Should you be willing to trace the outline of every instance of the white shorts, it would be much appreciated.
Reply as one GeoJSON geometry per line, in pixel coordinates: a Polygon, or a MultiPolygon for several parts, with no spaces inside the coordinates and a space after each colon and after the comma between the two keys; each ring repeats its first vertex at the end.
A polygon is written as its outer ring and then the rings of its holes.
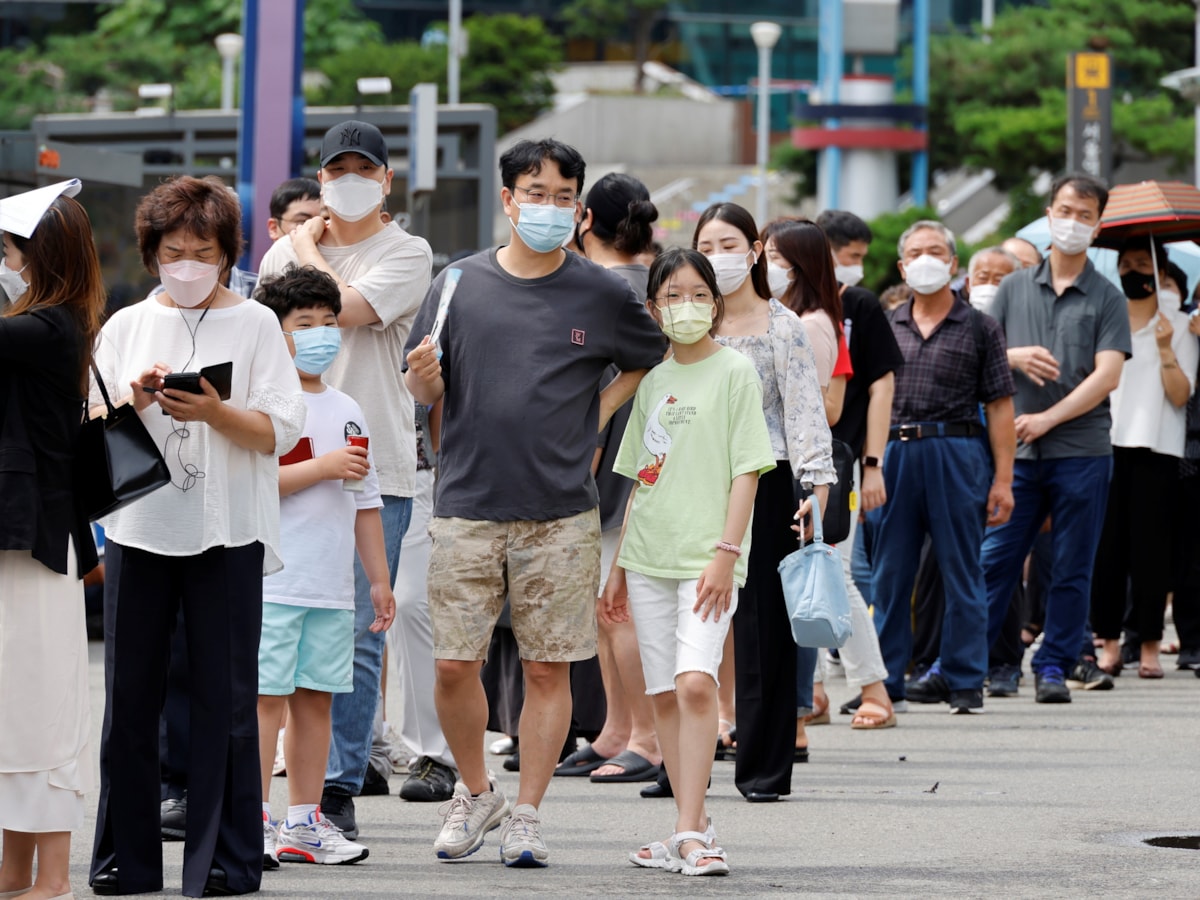
{"type": "Polygon", "coordinates": [[[698,579],[682,580],[655,577],[627,570],[626,574],[630,609],[637,637],[648,696],[675,690],[675,677],[686,672],[704,672],[716,682],[725,639],[737,607],[738,589],[734,585],[731,606],[716,622],[711,614],[706,622],[694,610],[698,579]]]}
{"type": "Polygon", "coordinates": [[[604,589],[619,547],[621,528],[618,527],[601,532],[600,586],[598,594],[603,595],[604,589]]]}

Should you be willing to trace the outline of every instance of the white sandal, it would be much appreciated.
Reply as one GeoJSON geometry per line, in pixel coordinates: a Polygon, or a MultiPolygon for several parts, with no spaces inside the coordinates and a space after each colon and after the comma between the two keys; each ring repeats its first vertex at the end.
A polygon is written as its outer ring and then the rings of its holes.
{"type": "Polygon", "coordinates": [[[691,832],[682,832],[672,835],[670,848],[675,864],[673,870],[689,876],[725,875],[731,872],[726,860],[726,852],[721,848],[711,846],[715,839],[710,821],[707,833],[691,832]],[[679,850],[680,846],[687,841],[695,841],[705,845],[688,853],[686,857],[680,859],[679,850]],[[705,865],[698,865],[703,858],[713,860],[705,865]]]}
{"type": "MultiPolygon", "coordinates": [[[[671,871],[679,871],[681,861],[666,843],[659,841],[655,841],[640,847],[638,851],[629,853],[628,858],[635,865],[640,867],[665,869],[671,871]],[[647,857],[638,856],[641,851],[649,851],[651,856],[647,857]]],[[[712,844],[716,838],[710,817],[706,831],[701,837],[705,844],[712,844]]]]}

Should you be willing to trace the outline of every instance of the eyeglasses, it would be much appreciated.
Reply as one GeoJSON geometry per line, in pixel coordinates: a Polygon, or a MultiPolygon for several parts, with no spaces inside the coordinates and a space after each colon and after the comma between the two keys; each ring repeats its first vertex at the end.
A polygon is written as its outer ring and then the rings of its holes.
{"type": "MultiPolygon", "coordinates": [[[[531,190],[515,185],[514,190],[521,191],[530,202],[536,205],[544,205],[551,199],[551,195],[544,191],[538,190],[531,190]]],[[[558,193],[552,197],[554,204],[561,208],[571,208],[577,201],[578,195],[571,192],[558,193]]]]}
{"type": "Polygon", "coordinates": [[[290,223],[298,226],[301,225],[314,217],[306,214],[296,214],[298,215],[280,217],[276,220],[282,224],[286,224],[290,223]]]}
{"type": "Polygon", "coordinates": [[[660,305],[674,305],[689,301],[705,304],[712,304],[714,301],[713,296],[710,292],[703,290],[690,294],[674,291],[669,291],[664,297],[656,298],[656,303],[660,305]]]}

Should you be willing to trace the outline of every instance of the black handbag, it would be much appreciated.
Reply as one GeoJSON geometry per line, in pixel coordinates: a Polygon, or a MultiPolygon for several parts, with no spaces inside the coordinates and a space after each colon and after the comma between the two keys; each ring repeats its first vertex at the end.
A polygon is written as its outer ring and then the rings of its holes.
{"type": "Polygon", "coordinates": [[[829,485],[828,497],[822,520],[825,541],[831,544],[837,544],[846,539],[850,532],[852,511],[850,501],[854,483],[854,456],[851,446],[835,437],[832,441],[833,449],[833,463],[838,479],[836,484],[829,485]]]}
{"type": "Polygon", "coordinates": [[[98,370],[93,364],[92,369],[107,408],[106,416],[88,419],[85,414],[74,458],[75,485],[84,511],[92,522],[170,483],[170,473],[162,455],[132,404],[114,407],[98,370]]]}

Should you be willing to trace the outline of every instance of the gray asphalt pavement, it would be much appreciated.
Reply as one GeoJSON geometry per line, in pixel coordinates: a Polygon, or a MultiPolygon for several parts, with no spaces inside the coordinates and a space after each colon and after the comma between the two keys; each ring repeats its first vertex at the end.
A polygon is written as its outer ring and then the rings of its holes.
{"type": "MultiPolygon", "coordinates": [[[[914,706],[893,730],[854,732],[835,708],[853,693],[839,676],[827,684],[835,711],[833,724],[809,729],[812,762],[795,766],[792,796],[776,804],[748,805],[733,787],[733,762],[715,762],[708,807],[733,871],[727,878],[696,878],[633,867],[625,855],[647,840],[667,838],[675,813],[670,800],[641,800],[638,785],[599,785],[582,778],[555,778],[541,812],[552,864],[545,870],[507,870],[499,863],[497,833],[467,862],[437,862],[430,847],[440,824],[435,804],[409,804],[396,797],[403,775],[392,776],[393,795],[357,800],[361,839],[372,851],[369,859],[354,866],[326,867],[292,864],[264,875],[262,895],[277,898],[489,897],[511,893],[544,896],[679,896],[1100,897],[1200,898],[1200,850],[1151,848],[1142,839],[1164,835],[1200,835],[1200,678],[1174,669],[1174,657],[1164,656],[1165,680],[1145,681],[1126,670],[1110,693],[1075,691],[1070,706],[1036,705],[1028,673],[1017,698],[988,699],[983,716],[949,716],[945,706],[914,706]]],[[[73,841],[72,876],[77,898],[92,896],[85,883],[94,823],[94,796],[85,830],[73,841]]],[[[97,742],[103,707],[102,646],[92,643],[92,685],[97,742]]],[[[159,896],[179,896],[182,844],[164,844],[167,892],[159,896]]],[[[517,776],[501,770],[501,757],[493,757],[502,789],[515,796],[517,776]]],[[[276,778],[272,794],[277,811],[286,804],[284,780],[276,778]]]]}

